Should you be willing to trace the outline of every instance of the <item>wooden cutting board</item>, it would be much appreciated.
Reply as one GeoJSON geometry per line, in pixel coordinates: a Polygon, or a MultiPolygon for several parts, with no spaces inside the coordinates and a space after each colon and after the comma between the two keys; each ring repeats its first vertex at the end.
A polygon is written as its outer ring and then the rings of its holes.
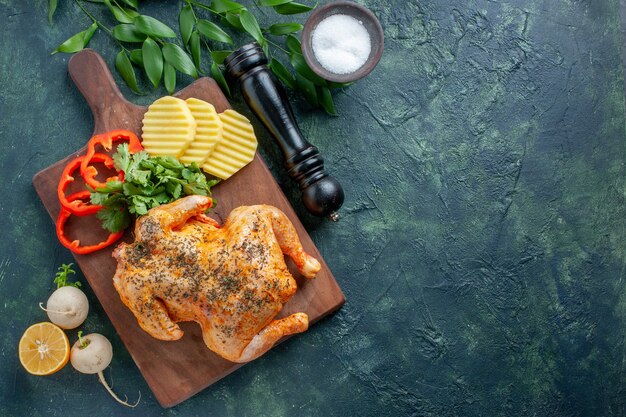
{"type": "MultiPolygon", "coordinates": [[[[226,361],[209,350],[203,343],[199,326],[194,323],[182,323],[185,334],[180,341],[169,342],[156,340],[140,329],[134,316],[122,303],[112,284],[116,263],[111,255],[112,247],[89,255],[74,255],[76,261],[157,399],[162,406],[169,407],[176,405],[237,369],[241,365],[226,361]]],[[[214,188],[214,196],[218,203],[211,215],[220,220],[225,219],[232,209],[241,205],[262,204],[274,205],[286,213],[295,226],[305,249],[322,263],[322,269],[314,280],[304,280],[289,261],[288,264],[298,283],[300,289],[285,306],[279,317],[298,312],[306,312],[312,324],[339,308],[346,301],[334,277],[264,162],[257,154],[253,162],[229,179],[214,188]]],[[[132,104],[123,97],[105,63],[98,54],[89,49],[73,55],[69,63],[69,74],[91,108],[94,118],[94,134],[114,129],[128,129],[140,135],[143,115],[147,108],[132,104]]],[[[83,153],[81,149],[35,175],[33,179],[34,187],[51,217],[56,221],[60,208],[56,189],[62,170],[68,161],[83,153]]],[[[195,97],[212,103],[219,113],[231,107],[215,82],[209,78],[200,78],[175,95],[181,98],[195,97]]],[[[104,234],[96,219],[75,218],[68,226],[69,235],[87,244],[96,242],[104,234]]],[[[132,231],[128,230],[125,237],[125,241],[132,241],[132,231]]],[[[78,186],[82,186],[82,181],[77,179],[78,186]]]]}

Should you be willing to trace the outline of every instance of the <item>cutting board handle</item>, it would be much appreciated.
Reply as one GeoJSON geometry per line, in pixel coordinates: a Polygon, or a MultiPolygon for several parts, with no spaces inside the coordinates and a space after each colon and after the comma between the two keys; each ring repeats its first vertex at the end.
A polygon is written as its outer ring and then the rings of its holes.
{"type": "Polygon", "coordinates": [[[73,55],[69,61],[68,66],[68,71],[71,78],[80,92],[84,97],[92,111],[95,123],[95,131],[98,132],[104,130],[101,124],[110,114],[114,109],[123,111],[128,110],[135,106],[124,98],[117,85],[107,65],[100,55],[90,49],[85,49],[73,55]]]}

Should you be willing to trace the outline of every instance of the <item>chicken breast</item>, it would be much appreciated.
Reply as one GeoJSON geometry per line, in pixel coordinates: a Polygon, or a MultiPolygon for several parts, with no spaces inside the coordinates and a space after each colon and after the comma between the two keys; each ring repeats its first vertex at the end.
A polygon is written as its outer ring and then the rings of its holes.
{"type": "Polygon", "coordinates": [[[208,348],[224,358],[234,362],[247,362],[265,353],[283,336],[305,331],[309,327],[306,313],[297,313],[279,320],[273,320],[297,290],[297,286],[285,263],[284,255],[291,257],[302,274],[308,278],[313,278],[320,268],[319,261],[304,252],[294,227],[285,215],[275,207],[262,205],[240,207],[232,211],[222,227],[213,220],[203,214],[211,204],[211,198],[196,195],[186,197],[151,210],[137,221],[135,229],[136,241],[131,244],[122,243],[112,253],[118,263],[113,283],[123,302],[133,313],[142,329],[159,340],[176,340],[184,335],[176,322],[195,321],[201,325],[204,341],[208,348]]]}

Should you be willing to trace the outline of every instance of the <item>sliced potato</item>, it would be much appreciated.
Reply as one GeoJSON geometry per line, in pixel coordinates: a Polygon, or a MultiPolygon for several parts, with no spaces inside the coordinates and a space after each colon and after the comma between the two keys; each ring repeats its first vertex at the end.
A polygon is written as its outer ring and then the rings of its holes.
{"type": "Polygon", "coordinates": [[[143,117],[142,138],[143,138],[142,145],[147,152],[152,155],[168,155],[176,157],[182,156],[185,151],[193,141],[196,133],[196,122],[187,104],[184,100],[170,96],[165,96],[152,103],[143,117]]]}
{"type": "Polygon", "coordinates": [[[182,163],[189,164],[194,162],[201,166],[209,156],[222,137],[222,122],[213,105],[201,100],[194,98],[188,98],[186,102],[197,124],[195,136],[192,142],[179,159],[182,163]]]}
{"type": "Polygon", "coordinates": [[[215,146],[216,147],[202,166],[205,171],[213,175],[222,179],[227,179],[246,165],[251,162],[254,157],[257,147],[257,140],[250,122],[246,117],[233,110],[228,110],[218,115],[223,123],[222,140],[215,146]]]}

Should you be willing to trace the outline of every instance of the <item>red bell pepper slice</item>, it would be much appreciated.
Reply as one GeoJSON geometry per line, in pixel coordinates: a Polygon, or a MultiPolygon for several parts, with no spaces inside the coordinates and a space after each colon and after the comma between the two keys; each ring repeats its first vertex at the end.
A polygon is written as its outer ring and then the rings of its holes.
{"type": "MultiPolygon", "coordinates": [[[[101,145],[106,151],[111,150],[114,142],[125,141],[129,141],[129,153],[135,153],[144,149],[137,136],[132,132],[125,130],[113,130],[105,133],[93,136],[89,141],[87,147],[87,152],[81,164],[81,174],[86,183],[95,189],[106,187],[106,184],[96,180],[97,171],[95,167],[89,165],[92,159],[96,153],[95,150],[96,145],[101,145]]],[[[109,178],[106,181],[117,180],[123,181],[123,172],[117,176],[109,178]]]]}
{"type": "MultiPolygon", "coordinates": [[[[72,214],[70,211],[62,207],[56,222],[56,232],[60,243],[74,253],[82,255],[92,253],[113,244],[123,236],[124,232],[122,231],[116,233],[112,233],[103,241],[94,245],[84,246],[80,246],[80,241],[77,239],[72,241],[65,235],[65,224],[72,214]]],[[[66,198],[70,202],[81,200],[88,200],[90,197],[90,193],[87,189],[70,195],[66,198]]]]}
{"type": "MultiPolygon", "coordinates": [[[[103,206],[90,204],[83,201],[85,199],[77,198],[70,200],[65,194],[66,190],[70,183],[75,180],[73,174],[81,165],[86,158],[82,156],[74,159],[65,167],[57,187],[58,197],[62,207],[69,211],[72,214],[80,216],[94,214],[104,207],[103,206]]],[[[106,154],[96,153],[91,157],[91,162],[102,162],[108,168],[113,168],[114,164],[112,158],[106,154]]]]}

